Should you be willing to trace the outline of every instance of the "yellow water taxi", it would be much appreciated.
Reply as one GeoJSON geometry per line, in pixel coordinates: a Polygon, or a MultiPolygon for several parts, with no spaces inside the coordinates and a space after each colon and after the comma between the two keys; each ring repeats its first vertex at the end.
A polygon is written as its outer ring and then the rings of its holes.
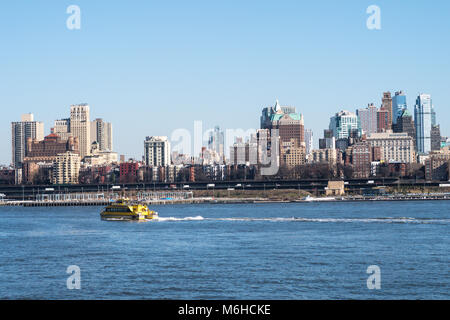
{"type": "Polygon", "coordinates": [[[158,218],[158,213],[149,209],[146,205],[131,202],[127,199],[121,199],[104,208],[100,215],[102,220],[152,220],[158,218]]]}

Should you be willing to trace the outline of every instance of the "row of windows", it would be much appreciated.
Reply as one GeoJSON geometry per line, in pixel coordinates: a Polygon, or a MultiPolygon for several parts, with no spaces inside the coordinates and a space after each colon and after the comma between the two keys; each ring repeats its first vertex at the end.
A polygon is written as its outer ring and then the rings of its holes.
{"type": "Polygon", "coordinates": [[[104,211],[109,212],[131,212],[129,208],[106,208],[106,210],[104,211]]]}

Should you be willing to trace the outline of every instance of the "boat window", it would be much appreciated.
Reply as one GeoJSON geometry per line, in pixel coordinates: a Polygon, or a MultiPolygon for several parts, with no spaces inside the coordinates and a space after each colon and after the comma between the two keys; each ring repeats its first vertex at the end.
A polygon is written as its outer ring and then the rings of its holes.
{"type": "Polygon", "coordinates": [[[128,208],[120,208],[110,207],[112,208],[108,208],[107,207],[106,212],[130,212],[130,209],[128,208]]]}

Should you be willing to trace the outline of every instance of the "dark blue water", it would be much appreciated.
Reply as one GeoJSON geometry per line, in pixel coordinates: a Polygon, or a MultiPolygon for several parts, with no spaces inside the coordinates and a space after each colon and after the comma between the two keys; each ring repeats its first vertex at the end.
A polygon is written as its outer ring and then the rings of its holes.
{"type": "Polygon", "coordinates": [[[155,208],[164,219],[158,222],[109,222],[99,220],[99,207],[49,208],[0,208],[0,299],[7,299],[450,299],[450,218],[449,201],[425,201],[421,202],[389,202],[282,204],[204,205],[159,206],[155,208]],[[81,268],[81,290],[69,290],[65,283],[69,276],[65,271],[70,264],[81,268]],[[367,268],[371,265],[379,265],[381,272],[381,290],[367,289],[367,268]]]}

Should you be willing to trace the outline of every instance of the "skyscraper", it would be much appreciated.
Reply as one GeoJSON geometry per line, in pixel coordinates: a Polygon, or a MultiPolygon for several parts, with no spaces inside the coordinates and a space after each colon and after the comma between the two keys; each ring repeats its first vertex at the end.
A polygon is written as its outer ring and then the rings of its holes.
{"type": "Polygon", "coordinates": [[[392,99],[392,108],[393,116],[392,121],[393,125],[397,123],[397,119],[402,116],[403,112],[403,110],[407,109],[406,95],[405,95],[403,91],[397,91],[392,99]]]}
{"type": "Polygon", "coordinates": [[[440,126],[438,125],[433,125],[431,129],[431,135],[430,133],[431,141],[431,150],[434,151],[439,151],[441,148],[441,137],[440,126]]]}
{"type": "Polygon", "coordinates": [[[213,131],[212,130],[209,134],[208,141],[208,150],[212,151],[216,153],[220,159],[223,159],[224,153],[224,132],[220,130],[220,126],[216,126],[213,131]]]}
{"type": "Polygon", "coordinates": [[[112,124],[104,121],[98,118],[91,122],[91,145],[93,142],[97,142],[99,147],[99,151],[113,151],[113,137],[112,124]]]}
{"type": "Polygon", "coordinates": [[[296,140],[299,146],[305,146],[304,123],[303,115],[301,113],[297,113],[295,107],[287,106],[281,106],[277,100],[274,107],[268,107],[263,109],[261,119],[261,129],[279,129],[280,144],[286,143],[290,144],[292,139],[296,140]]]}
{"type": "Polygon", "coordinates": [[[33,114],[23,114],[20,122],[11,122],[12,132],[12,163],[14,167],[18,169],[22,167],[23,161],[26,155],[27,151],[27,142],[28,138],[38,141],[44,140],[44,123],[35,121],[33,114]]]}
{"type": "Polygon", "coordinates": [[[381,109],[377,111],[377,132],[380,133],[385,132],[389,130],[388,128],[389,114],[388,110],[383,109],[379,108],[381,109]]]}
{"type": "Polygon", "coordinates": [[[144,142],[144,154],[145,162],[146,166],[154,166],[152,167],[164,166],[164,167],[171,164],[170,155],[170,144],[168,138],[164,136],[155,136],[151,137],[146,137],[146,140],[144,142]]]}
{"type": "Polygon", "coordinates": [[[337,139],[335,140],[342,139],[347,139],[356,132],[356,134],[359,138],[361,135],[361,126],[358,117],[355,113],[344,110],[335,114],[330,120],[330,124],[329,129],[333,131],[333,136],[337,139]]]}
{"type": "Polygon", "coordinates": [[[281,161],[288,160],[290,165],[294,164],[295,159],[298,159],[300,165],[303,160],[303,156],[306,152],[304,124],[304,119],[302,113],[297,113],[295,107],[287,106],[281,106],[277,99],[275,106],[264,108],[262,112],[261,121],[261,129],[266,129],[270,130],[274,129],[278,129],[280,148],[281,161]],[[282,156],[288,153],[296,155],[293,157],[284,157],[282,156]],[[302,148],[303,152],[298,152],[297,148],[302,148]],[[297,157],[297,155],[303,153],[302,156],[297,157]]]}
{"type": "Polygon", "coordinates": [[[78,137],[80,146],[80,153],[81,159],[90,154],[91,142],[91,134],[90,112],[90,108],[88,104],[80,104],[78,105],[72,105],[70,115],[70,132],[74,137],[78,137]]]}
{"type": "Polygon", "coordinates": [[[378,111],[377,107],[373,104],[369,104],[367,108],[363,109],[358,109],[357,112],[361,126],[362,131],[367,134],[376,133],[377,131],[377,111],[378,111]]]}
{"type": "Polygon", "coordinates": [[[79,184],[80,159],[79,154],[68,151],[64,153],[58,154],[53,164],[53,184],[79,184]]]}
{"type": "Polygon", "coordinates": [[[427,94],[421,94],[416,98],[415,112],[414,114],[416,130],[416,137],[417,153],[429,153],[431,150],[431,132],[432,128],[436,123],[436,117],[434,109],[432,102],[431,95],[427,94]]]}
{"type": "Polygon", "coordinates": [[[392,129],[393,115],[392,103],[393,103],[391,95],[391,92],[383,92],[382,105],[380,109],[381,110],[386,110],[387,112],[387,117],[386,130],[390,130],[392,129]]]}
{"type": "Polygon", "coordinates": [[[310,129],[305,129],[305,138],[306,150],[306,154],[310,154],[310,153],[313,149],[313,131],[310,129]]]}
{"type": "Polygon", "coordinates": [[[393,129],[394,133],[399,133],[406,132],[411,137],[413,137],[414,141],[414,145],[416,145],[416,134],[414,122],[413,118],[411,114],[408,109],[404,109],[402,113],[397,119],[397,124],[393,125],[393,129]]]}

